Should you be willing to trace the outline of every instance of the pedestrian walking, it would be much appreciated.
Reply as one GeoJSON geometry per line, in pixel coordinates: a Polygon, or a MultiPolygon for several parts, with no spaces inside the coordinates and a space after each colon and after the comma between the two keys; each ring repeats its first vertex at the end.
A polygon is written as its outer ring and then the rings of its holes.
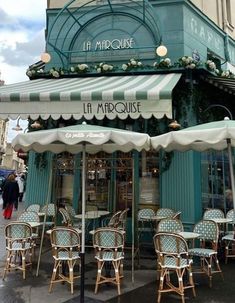
{"type": "Polygon", "coordinates": [[[24,176],[21,174],[22,175],[18,175],[16,178],[17,184],[18,182],[19,190],[19,202],[22,202],[24,193],[24,186],[25,186],[24,182],[25,184],[24,180],[24,176]]]}
{"type": "Polygon", "coordinates": [[[13,173],[8,176],[6,181],[3,187],[3,192],[2,196],[3,202],[3,215],[5,219],[11,219],[13,209],[14,205],[16,210],[18,208],[19,188],[17,181],[15,180],[16,176],[13,173]]]}

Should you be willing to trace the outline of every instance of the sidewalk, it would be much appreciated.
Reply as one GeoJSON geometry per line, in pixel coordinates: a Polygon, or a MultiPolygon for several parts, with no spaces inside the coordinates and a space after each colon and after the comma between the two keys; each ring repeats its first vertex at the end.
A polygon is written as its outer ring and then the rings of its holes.
{"type": "MultiPolygon", "coordinates": [[[[98,294],[94,294],[96,271],[96,262],[95,262],[92,249],[87,249],[86,256],[85,281],[85,302],[88,303],[139,303],[137,302],[151,303],[156,302],[157,297],[156,262],[154,251],[149,249],[142,253],[141,264],[140,268],[135,270],[135,281],[134,286],[131,281],[131,257],[129,249],[125,254],[124,271],[124,276],[121,287],[122,295],[118,297],[116,287],[111,285],[102,285],[99,289],[98,294]]],[[[74,295],[71,295],[69,285],[65,284],[58,284],[54,286],[51,294],[48,293],[49,282],[51,277],[53,261],[50,250],[42,255],[39,273],[38,277],[35,276],[36,270],[36,261],[34,264],[32,273],[30,270],[26,272],[26,280],[22,280],[22,272],[13,272],[9,273],[4,281],[0,280],[0,303],[71,303],[80,302],[79,294],[80,284],[79,279],[75,284],[74,291],[74,295]]],[[[234,277],[235,271],[235,260],[230,260],[228,265],[221,263],[224,275],[224,283],[219,275],[213,276],[213,287],[210,289],[208,285],[208,279],[195,274],[194,279],[196,283],[196,293],[197,297],[193,299],[191,291],[187,291],[185,298],[186,302],[199,303],[230,303],[234,302],[235,296],[235,281],[234,277]]],[[[1,214],[0,219],[0,240],[2,244],[0,247],[0,279],[2,276],[5,261],[5,250],[4,227],[9,221],[4,220],[1,214]]],[[[179,295],[172,293],[163,295],[160,303],[176,303],[181,302],[179,295]]],[[[24,205],[20,203],[18,212],[22,211],[24,205]]],[[[17,217],[17,213],[15,212],[12,220],[17,217]]]]}

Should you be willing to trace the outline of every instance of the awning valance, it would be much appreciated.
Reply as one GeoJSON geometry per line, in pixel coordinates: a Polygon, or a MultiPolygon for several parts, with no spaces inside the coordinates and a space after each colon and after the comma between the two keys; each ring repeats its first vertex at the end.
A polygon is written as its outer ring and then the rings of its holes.
{"type": "Polygon", "coordinates": [[[104,118],[113,119],[117,117],[121,119],[125,119],[129,116],[135,120],[141,116],[146,119],[151,117],[162,118],[165,114],[168,118],[172,118],[172,104],[171,95],[173,89],[181,77],[181,74],[170,73],[163,75],[113,76],[87,77],[79,78],[40,79],[13,84],[0,87],[0,118],[4,119],[8,117],[15,119],[19,116],[23,119],[31,118],[36,120],[40,115],[43,120],[51,116],[54,120],[62,117],[67,120],[73,117],[76,119],[84,118],[89,120],[95,117],[100,120],[104,118]]]}

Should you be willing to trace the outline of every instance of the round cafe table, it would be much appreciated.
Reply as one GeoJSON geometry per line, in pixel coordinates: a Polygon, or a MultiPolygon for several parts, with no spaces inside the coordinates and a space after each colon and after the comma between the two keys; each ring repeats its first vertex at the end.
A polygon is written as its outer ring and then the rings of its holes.
{"type": "Polygon", "coordinates": [[[199,233],[191,232],[184,231],[182,232],[178,232],[178,234],[187,240],[192,240],[197,238],[201,235],[199,233]]]}

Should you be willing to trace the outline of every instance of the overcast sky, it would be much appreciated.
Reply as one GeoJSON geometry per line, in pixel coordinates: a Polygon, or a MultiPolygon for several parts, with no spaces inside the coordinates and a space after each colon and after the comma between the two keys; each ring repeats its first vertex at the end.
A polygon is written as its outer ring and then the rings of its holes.
{"type": "MultiPolygon", "coordinates": [[[[28,66],[40,60],[41,55],[45,49],[45,38],[44,33],[46,26],[46,6],[47,0],[0,0],[0,64],[1,80],[4,80],[6,85],[14,83],[29,80],[25,73],[28,67],[28,66]]],[[[15,135],[15,132],[10,132],[8,136],[8,142],[10,142],[15,135]]],[[[9,128],[10,130],[16,123],[16,121],[11,121],[9,128]]],[[[25,129],[27,123],[20,122],[25,129]]]]}

